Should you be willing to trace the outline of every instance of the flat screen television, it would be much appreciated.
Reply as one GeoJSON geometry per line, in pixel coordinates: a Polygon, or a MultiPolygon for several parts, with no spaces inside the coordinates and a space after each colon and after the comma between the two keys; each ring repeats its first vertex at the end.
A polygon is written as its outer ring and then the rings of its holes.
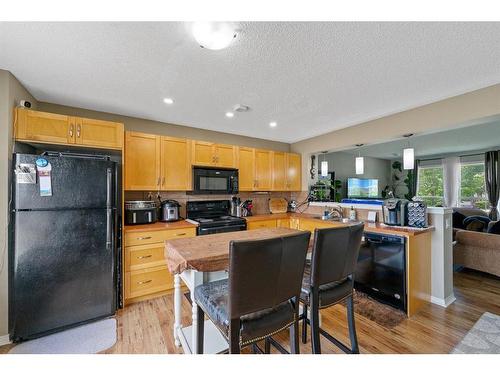
{"type": "Polygon", "coordinates": [[[348,198],[379,198],[378,183],[378,179],[354,178],[348,178],[347,183],[347,194],[348,198]]]}

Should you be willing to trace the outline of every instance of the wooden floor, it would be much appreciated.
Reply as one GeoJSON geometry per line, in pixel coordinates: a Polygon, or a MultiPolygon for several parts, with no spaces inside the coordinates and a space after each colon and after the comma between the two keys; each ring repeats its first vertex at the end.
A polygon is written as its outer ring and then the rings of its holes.
{"type": "MultiPolygon", "coordinates": [[[[456,302],[446,309],[434,305],[430,305],[411,318],[404,321],[394,329],[389,330],[356,313],[356,325],[361,353],[448,353],[463,337],[485,311],[500,315],[500,278],[472,271],[466,270],[454,274],[456,302]]],[[[172,334],[173,312],[173,296],[167,296],[131,305],[117,314],[118,326],[118,343],[105,353],[183,353],[174,344],[172,334]]],[[[349,343],[344,306],[335,306],[322,311],[322,323],[324,328],[345,343],[349,343]]],[[[190,325],[191,306],[184,298],[183,305],[183,324],[190,325]]],[[[339,353],[338,349],[322,338],[322,353],[339,353]]],[[[277,338],[288,350],[288,333],[286,331],[277,338]]],[[[311,353],[310,338],[307,345],[300,344],[301,353],[311,353]]],[[[0,353],[6,352],[8,347],[0,347],[0,353]]]]}

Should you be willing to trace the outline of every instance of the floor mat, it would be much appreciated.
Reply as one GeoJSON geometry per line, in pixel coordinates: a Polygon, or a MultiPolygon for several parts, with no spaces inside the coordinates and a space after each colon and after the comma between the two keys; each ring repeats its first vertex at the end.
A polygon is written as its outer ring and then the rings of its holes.
{"type": "Polygon", "coordinates": [[[454,354],[500,354],[500,316],[487,312],[485,312],[469,331],[459,344],[456,346],[452,352],[454,354]]]}
{"type": "Polygon", "coordinates": [[[9,354],[94,354],[105,350],[111,347],[116,343],[117,337],[116,329],[117,325],[115,318],[109,318],[70,329],[39,338],[23,342],[16,345],[9,351],[9,354]]]}

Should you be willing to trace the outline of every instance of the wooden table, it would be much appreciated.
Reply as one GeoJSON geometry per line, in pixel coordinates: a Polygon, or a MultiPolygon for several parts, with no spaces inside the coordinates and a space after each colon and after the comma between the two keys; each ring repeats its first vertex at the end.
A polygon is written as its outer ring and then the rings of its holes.
{"type": "MultiPolygon", "coordinates": [[[[187,238],[167,240],[165,244],[165,255],[169,269],[174,275],[174,324],[173,331],[176,347],[182,345],[185,353],[193,353],[196,345],[198,320],[197,313],[197,306],[194,299],[194,289],[199,285],[208,282],[227,278],[227,272],[229,264],[229,245],[231,241],[240,240],[252,240],[265,239],[295,234],[301,231],[285,228],[275,228],[271,229],[260,229],[216,234],[187,238]],[[182,298],[181,279],[190,290],[192,303],[192,325],[188,327],[181,327],[181,308],[182,298]]],[[[212,322],[209,320],[205,322],[204,353],[218,353],[227,349],[227,342],[212,322]]]]}

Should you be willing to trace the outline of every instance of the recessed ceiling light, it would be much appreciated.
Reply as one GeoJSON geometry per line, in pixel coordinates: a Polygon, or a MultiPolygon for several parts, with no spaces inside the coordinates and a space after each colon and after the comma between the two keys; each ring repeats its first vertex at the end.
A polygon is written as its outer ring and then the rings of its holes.
{"type": "Polygon", "coordinates": [[[172,98],[164,98],[163,101],[165,104],[173,104],[173,102],[174,102],[172,98]]]}
{"type": "Polygon", "coordinates": [[[192,26],[192,32],[195,39],[201,47],[213,50],[220,50],[229,46],[237,34],[235,27],[232,23],[224,22],[194,22],[192,26]]]}
{"type": "Polygon", "coordinates": [[[269,125],[271,127],[276,127],[277,126],[277,122],[273,121],[274,122],[270,122],[269,125]]]}
{"type": "Polygon", "coordinates": [[[226,112],[225,116],[229,118],[230,118],[234,117],[234,113],[232,112],[226,112]]]}

